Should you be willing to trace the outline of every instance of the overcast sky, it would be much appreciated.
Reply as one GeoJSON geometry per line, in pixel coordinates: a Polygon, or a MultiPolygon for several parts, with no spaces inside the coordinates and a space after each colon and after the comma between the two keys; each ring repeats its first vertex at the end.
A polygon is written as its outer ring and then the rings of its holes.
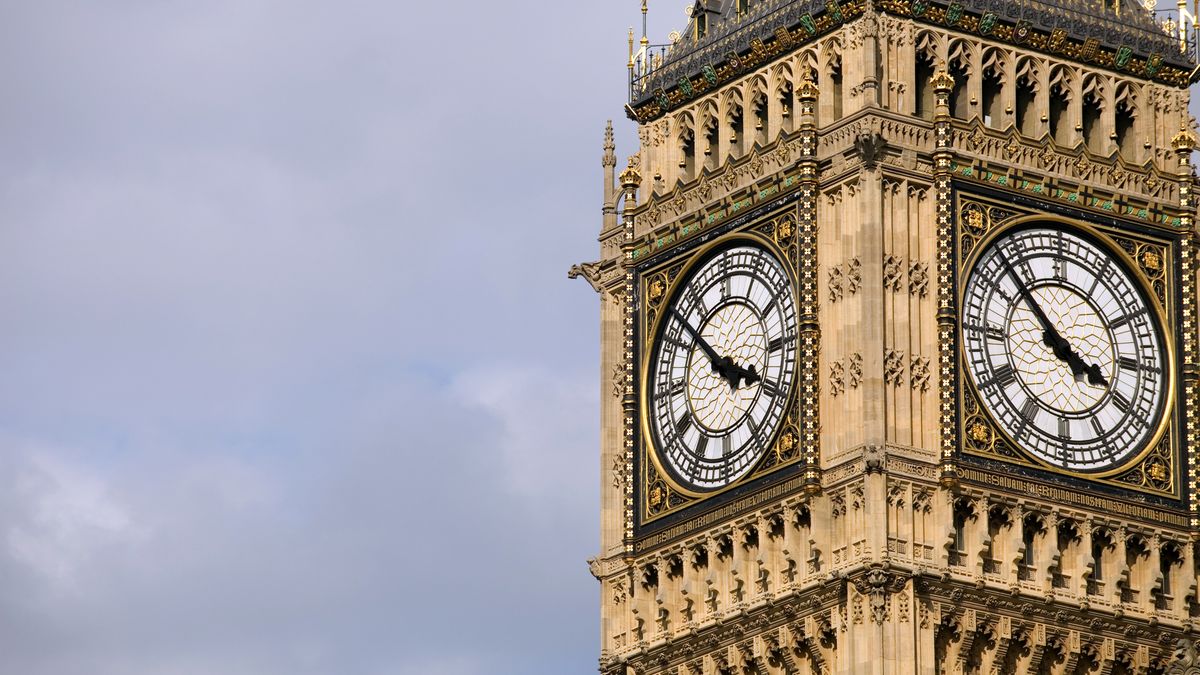
{"type": "MultiPolygon", "coordinates": [[[[36,0],[0,0],[0,673],[24,675],[346,675],[594,673],[597,655],[599,589],[584,561],[598,552],[598,298],[584,282],[566,280],[569,264],[597,258],[603,121],[617,118],[620,156],[630,153],[631,126],[624,120],[626,26],[640,21],[638,0],[438,3],[373,0],[36,0]]],[[[684,23],[681,3],[651,19],[655,39],[684,23]]]]}
{"type": "Polygon", "coordinates": [[[301,0],[11,1],[0,3],[0,611],[0,672],[27,675],[593,673],[598,656],[598,587],[585,562],[598,551],[598,298],[584,282],[565,278],[570,264],[597,258],[603,121],[622,116],[626,27],[640,19],[638,2],[425,2],[301,0]]]}

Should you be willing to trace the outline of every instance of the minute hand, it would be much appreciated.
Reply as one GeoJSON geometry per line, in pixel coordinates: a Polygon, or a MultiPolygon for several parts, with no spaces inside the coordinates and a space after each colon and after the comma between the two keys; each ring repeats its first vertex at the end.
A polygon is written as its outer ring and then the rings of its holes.
{"type": "Polygon", "coordinates": [[[1074,377],[1078,380],[1086,379],[1090,385],[1109,385],[1097,364],[1087,365],[1062,336],[1040,307],[1033,296],[1009,262],[999,251],[997,255],[1016,285],[1018,292],[1032,310],[1043,328],[1043,341],[1046,346],[1050,347],[1056,357],[1068,364],[1074,377]]]}
{"type": "Polygon", "coordinates": [[[703,337],[700,333],[693,328],[690,324],[673,306],[669,311],[683,326],[684,328],[700,346],[702,350],[707,355],[714,370],[719,370],[719,363],[721,363],[722,359],[703,337]]]}

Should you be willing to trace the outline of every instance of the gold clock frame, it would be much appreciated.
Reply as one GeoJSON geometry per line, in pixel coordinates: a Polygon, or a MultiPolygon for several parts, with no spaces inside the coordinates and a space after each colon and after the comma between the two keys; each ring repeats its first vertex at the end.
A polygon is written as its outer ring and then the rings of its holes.
{"type": "Polygon", "coordinates": [[[956,216],[955,245],[958,269],[962,271],[955,281],[954,296],[960,315],[956,335],[958,431],[960,453],[1129,491],[1181,500],[1185,472],[1178,396],[1180,371],[1177,356],[1176,294],[1181,293],[1181,282],[1171,273],[1169,261],[1174,259],[1175,241],[1171,236],[1157,236],[1117,225],[1104,226],[1088,220],[1040,212],[1033,208],[960,190],[955,197],[956,216]],[[1164,375],[1167,381],[1161,418],[1149,441],[1119,466],[1099,472],[1072,471],[1046,462],[1026,451],[996,421],[983,402],[966,367],[966,357],[961,337],[961,315],[965,285],[982,252],[1001,235],[1032,223],[1044,223],[1064,226],[1087,234],[1120,263],[1142,293],[1152,309],[1165,354],[1164,375]]]}
{"type": "Polygon", "coordinates": [[[636,497],[639,501],[640,525],[645,526],[701,503],[715,499],[746,484],[804,462],[800,446],[799,393],[803,373],[800,367],[800,267],[794,250],[799,232],[796,204],[757,217],[747,225],[722,234],[682,255],[640,271],[638,289],[640,347],[638,355],[637,420],[639,435],[637,450],[639,456],[636,497]],[[796,342],[796,368],[778,428],[771,435],[767,449],[744,476],[721,488],[709,491],[697,491],[678,484],[663,467],[659,451],[653,444],[646,395],[653,344],[662,320],[661,310],[665,302],[673,297],[689,274],[711,251],[740,241],[762,247],[778,259],[788,277],[789,286],[797,305],[796,342]]]}

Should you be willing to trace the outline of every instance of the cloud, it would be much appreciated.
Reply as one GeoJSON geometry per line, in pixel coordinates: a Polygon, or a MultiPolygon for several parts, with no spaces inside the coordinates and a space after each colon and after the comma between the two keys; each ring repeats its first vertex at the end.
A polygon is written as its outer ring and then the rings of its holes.
{"type": "Polygon", "coordinates": [[[585,561],[598,547],[596,295],[564,275],[569,264],[596,257],[602,121],[621,112],[624,18],[599,5],[551,4],[532,14],[509,7],[222,0],[201,5],[123,1],[102,8],[53,1],[7,10],[0,48],[0,141],[0,311],[7,327],[0,339],[0,658],[0,671],[27,675],[181,673],[594,673],[598,612],[585,561]]]}
{"type": "MultiPolygon", "coordinates": [[[[507,486],[524,498],[550,498],[560,502],[573,502],[595,482],[594,466],[585,462],[594,458],[590,451],[598,437],[597,411],[599,403],[592,373],[554,372],[545,367],[506,364],[477,369],[461,374],[453,384],[453,392],[469,407],[494,419],[499,433],[485,442],[500,453],[507,486]]],[[[595,504],[573,505],[588,508],[595,504]]]]}
{"type": "Polygon", "coordinates": [[[116,502],[102,479],[84,469],[45,452],[37,452],[28,456],[13,478],[14,503],[26,507],[16,515],[5,534],[8,551],[11,557],[45,579],[53,588],[73,586],[78,572],[97,548],[138,537],[138,529],[125,507],[116,502]]]}

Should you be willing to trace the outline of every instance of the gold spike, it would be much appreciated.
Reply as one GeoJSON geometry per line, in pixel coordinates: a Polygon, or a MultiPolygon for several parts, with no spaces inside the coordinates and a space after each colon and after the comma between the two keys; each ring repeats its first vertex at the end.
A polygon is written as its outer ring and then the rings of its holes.
{"type": "Polygon", "coordinates": [[[631,72],[634,67],[634,31],[633,27],[629,27],[628,34],[628,52],[629,54],[628,67],[631,72]]]}
{"type": "Polygon", "coordinates": [[[647,26],[648,0],[642,0],[641,10],[643,19],[642,34],[640,43],[644,47],[648,45],[647,26]]]}

